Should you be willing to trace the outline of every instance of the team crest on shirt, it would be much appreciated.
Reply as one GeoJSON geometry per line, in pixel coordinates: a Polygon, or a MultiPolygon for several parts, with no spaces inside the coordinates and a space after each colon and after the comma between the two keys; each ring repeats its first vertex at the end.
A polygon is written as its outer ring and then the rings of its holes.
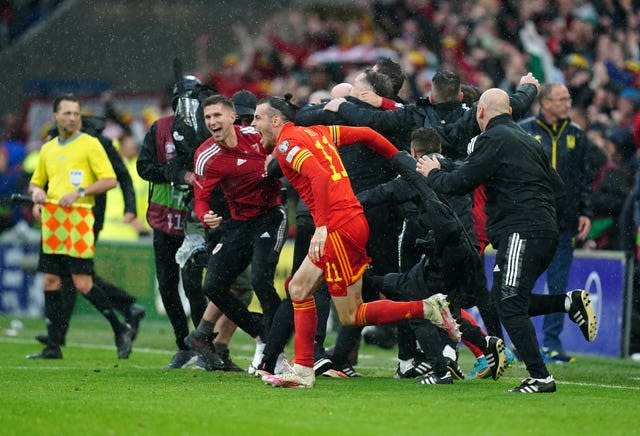
{"type": "Polygon", "coordinates": [[[289,147],[289,142],[286,140],[285,140],[278,145],[278,151],[283,154],[286,153],[289,147]]]}
{"type": "Polygon", "coordinates": [[[571,150],[575,148],[576,143],[576,139],[574,135],[567,135],[566,143],[567,149],[571,150]]]}

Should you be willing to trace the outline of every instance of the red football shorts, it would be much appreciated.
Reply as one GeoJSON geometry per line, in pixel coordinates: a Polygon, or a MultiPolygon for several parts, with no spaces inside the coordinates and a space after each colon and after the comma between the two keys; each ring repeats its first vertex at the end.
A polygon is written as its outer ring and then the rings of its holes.
{"type": "Polygon", "coordinates": [[[348,286],[359,280],[362,276],[371,259],[366,252],[366,245],[369,235],[369,226],[364,214],[359,214],[353,219],[347,222],[334,231],[329,233],[324,249],[324,254],[320,261],[313,263],[323,270],[326,283],[331,296],[346,296],[348,286]]]}

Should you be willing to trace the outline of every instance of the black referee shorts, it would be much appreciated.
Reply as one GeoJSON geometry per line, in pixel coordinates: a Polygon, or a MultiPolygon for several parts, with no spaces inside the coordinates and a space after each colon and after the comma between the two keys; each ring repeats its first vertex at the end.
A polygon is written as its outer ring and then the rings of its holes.
{"type": "Polygon", "coordinates": [[[56,275],[60,277],[69,276],[73,274],[78,275],[92,275],[94,271],[94,265],[93,258],[87,259],[75,258],[67,255],[51,254],[46,254],[41,252],[40,254],[37,271],[41,272],[56,275]]]}

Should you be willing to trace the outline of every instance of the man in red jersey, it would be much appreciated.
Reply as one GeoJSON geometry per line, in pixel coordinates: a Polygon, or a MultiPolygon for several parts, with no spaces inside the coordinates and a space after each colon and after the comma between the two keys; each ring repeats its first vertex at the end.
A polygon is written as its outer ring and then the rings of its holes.
{"type": "Polygon", "coordinates": [[[460,340],[458,328],[449,311],[445,295],[437,294],[426,300],[406,302],[384,300],[362,303],[362,276],[370,260],[365,249],[369,234],[369,229],[361,206],[353,193],[347,173],[336,150],[336,146],[362,141],[389,160],[398,151],[389,141],[371,129],[340,126],[321,126],[297,127],[291,121],[295,115],[295,107],[289,101],[276,97],[267,97],[258,103],[252,124],[262,135],[262,143],[267,148],[273,148],[284,174],[310,209],[316,228],[310,244],[308,255],[289,283],[288,290],[293,303],[295,332],[294,341],[295,362],[279,375],[264,374],[263,381],[274,386],[291,387],[313,387],[315,383],[313,342],[315,335],[317,316],[313,294],[323,279],[326,281],[340,319],[345,326],[391,323],[406,319],[425,318],[442,328],[447,329],[451,337],[460,340]]]}
{"type": "MultiPolygon", "coordinates": [[[[212,135],[196,151],[194,157],[194,211],[199,220],[208,228],[214,229],[223,226],[223,236],[213,251],[208,264],[203,290],[209,299],[243,330],[256,339],[263,337],[270,326],[272,317],[280,301],[273,284],[275,270],[285,238],[287,225],[285,213],[281,204],[280,191],[281,185],[278,180],[266,177],[265,162],[271,150],[261,146],[261,137],[253,128],[234,125],[236,115],[232,101],[223,96],[215,95],[207,98],[203,103],[205,122],[212,135]],[[263,309],[263,316],[248,311],[244,304],[229,292],[234,279],[251,263],[252,267],[251,283],[263,309]],[[225,220],[209,207],[212,191],[218,186],[221,188],[230,211],[231,219],[225,220]]],[[[190,346],[205,355],[210,344],[198,342],[197,338],[191,338],[190,346]]]]}

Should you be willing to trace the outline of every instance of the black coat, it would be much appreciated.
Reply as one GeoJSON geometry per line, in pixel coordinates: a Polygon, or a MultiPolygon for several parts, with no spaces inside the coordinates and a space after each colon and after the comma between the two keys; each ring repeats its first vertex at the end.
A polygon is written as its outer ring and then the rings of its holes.
{"type": "Polygon", "coordinates": [[[520,126],[540,142],[548,158],[564,182],[565,188],[565,202],[563,208],[563,213],[558,216],[560,230],[571,231],[576,231],[578,227],[578,216],[592,217],[593,213],[591,205],[592,183],[597,172],[590,168],[590,162],[588,158],[589,144],[585,133],[579,126],[568,119],[562,120],[555,126],[548,123],[540,113],[537,117],[528,118],[520,122],[520,126]]]}
{"type": "MultiPolygon", "coordinates": [[[[428,99],[419,99],[415,105],[407,105],[395,111],[383,111],[361,107],[349,101],[340,105],[338,113],[343,124],[355,126],[368,126],[385,136],[396,145],[399,150],[409,151],[411,132],[419,127],[432,127],[437,129],[442,137],[443,153],[450,159],[460,159],[466,157],[467,145],[472,138],[480,133],[475,117],[476,111],[476,105],[469,108],[458,102],[448,102],[432,105],[428,99]],[[393,134],[397,139],[391,139],[393,134]]],[[[537,94],[537,88],[530,84],[520,85],[510,99],[514,118],[521,118],[527,113],[537,94]]]]}
{"type": "Polygon", "coordinates": [[[471,192],[477,185],[484,184],[487,197],[486,210],[488,217],[487,230],[489,238],[494,245],[509,234],[518,232],[522,238],[558,238],[558,231],[556,217],[556,202],[563,200],[555,194],[563,192],[562,181],[550,164],[542,146],[519,126],[513,120],[507,113],[492,119],[487,126],[486,130],[474,140],[473,151],[463,165],[451,172],[435,169],[429,175],[427,182],[436,191],[450,194],[471,192]]]}

